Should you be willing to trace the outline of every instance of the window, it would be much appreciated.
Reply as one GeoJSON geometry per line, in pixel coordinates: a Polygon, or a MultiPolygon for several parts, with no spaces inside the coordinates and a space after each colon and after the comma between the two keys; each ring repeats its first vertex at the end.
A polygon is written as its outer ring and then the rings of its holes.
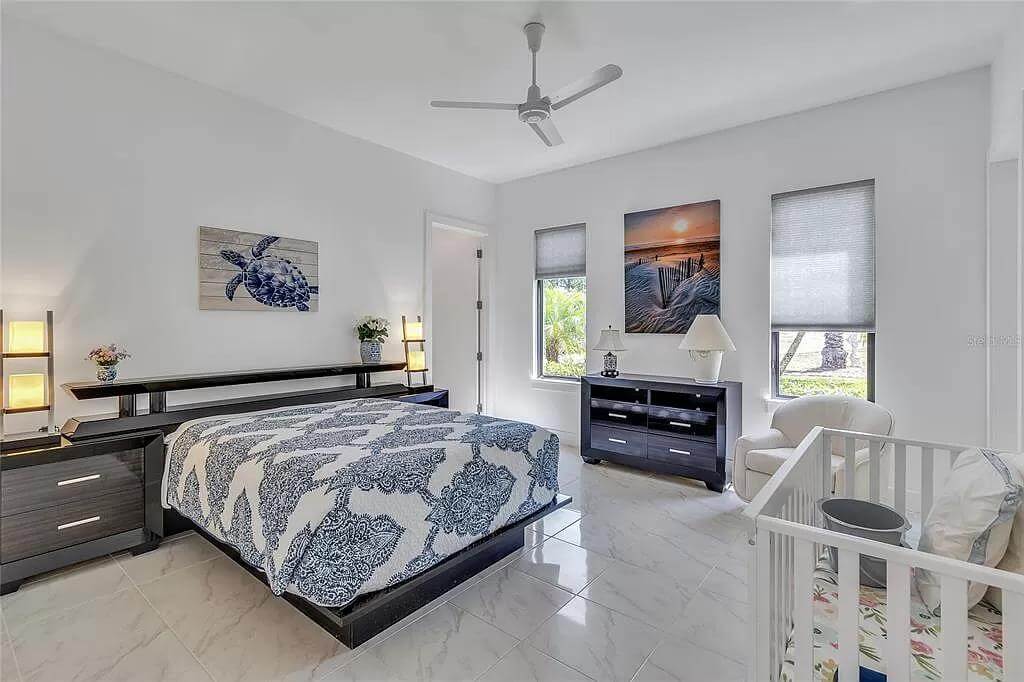
{"type": "Polygon", "coordinates": [[[578,378],[585,373],[586,345],[586,240],[585,225],[579,224],[536,231],[536,268],[535,272],[537,299],[535,320],[537,353],[536,360],[536,374],[540,377],[578,378]]]}
{"type": "Polygon", "coordinates": [[[779,194],[772,196],[772,395],[783,398],[814,394],[838,393],[874,400],[875,284],[875,237],[874,180],[779,194]]]}

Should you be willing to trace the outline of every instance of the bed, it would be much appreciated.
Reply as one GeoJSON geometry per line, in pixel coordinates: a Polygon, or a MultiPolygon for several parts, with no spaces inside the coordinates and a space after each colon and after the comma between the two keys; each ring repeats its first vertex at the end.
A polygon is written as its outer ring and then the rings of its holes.
{"type": "Polygon", "coordinates": [[[164,506],[181,514],[211,538],[235,550],[239,558],[261,574],[275,595],[292,594],[321,607],[345,607],[361,596],[390,589],[431,570],[506,529],[518,527],[556,503],[559,448],[558,437],[533,425],[387,399],[357,399],[202,418],[183,423],[167,440],[167,456],[162,493],[164,506]]]}

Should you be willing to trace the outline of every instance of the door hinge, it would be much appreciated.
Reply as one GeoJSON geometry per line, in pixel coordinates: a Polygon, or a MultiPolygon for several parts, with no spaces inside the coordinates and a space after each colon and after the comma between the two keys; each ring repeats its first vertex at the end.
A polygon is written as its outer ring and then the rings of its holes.
{"type": "Polygon", "coordinates": [[[481,249],[477,249],[476,252],[476,258],[478,259],[482,259],[483,255],[483,250],[481,249]]]}
{"type": "Polygon", "coordinates": [[[483,357],[484,357],[482,352],[477,352],[476,357],[477,361],[483,361],[483,357]]]}
{"type": "Polygon", "coordinates": [[[481,300],[477,300],[476,302],[476,306],[477,310],[483,310],[483,301],[481,300]]]}

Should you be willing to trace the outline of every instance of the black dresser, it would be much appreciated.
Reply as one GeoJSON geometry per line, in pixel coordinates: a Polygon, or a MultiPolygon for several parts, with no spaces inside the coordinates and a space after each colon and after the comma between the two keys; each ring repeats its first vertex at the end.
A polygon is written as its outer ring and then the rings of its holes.
{"type": "Polygon", "coordinates": [[[649,375],[621,374],[614,379],[595,375],[583,376],[581,390],[581,453],[585,462],[596,464],[603,460],[663,473],[680,475],[704,481],[709,489],[720,493],[731,479],[733,444],[741,432],[742,384],[725,380],[715,384],[700,384],[681,378],[649,375]]]}
{"type": "Polygon", "coordinates": [[[154,548],[163,532],[163,511],[159,502],[164,459],[163,433],[151,431],[75,444],[64,441],[61,445],[5,452],[0,461],[0,559],[3,581],[0,592],[5,594],[17,589],[26,578],[82,561],[129,549],[138,552],[154,548]]]}

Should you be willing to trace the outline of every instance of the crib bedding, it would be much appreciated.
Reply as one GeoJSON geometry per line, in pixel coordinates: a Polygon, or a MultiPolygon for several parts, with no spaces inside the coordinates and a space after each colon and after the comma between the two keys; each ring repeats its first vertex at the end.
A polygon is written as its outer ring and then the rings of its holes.
{"type": "Polygon", "coordinates": [[[360,399],[205,418],[183,423],[168,439],[162,504],[179,512],[219,540],[236,548],[243,560],[263,571],[274,594],[293,592],[320,606],[344,606],[360,595],[391,586],[416,575],[485,536],[529,516],[551,502],[557,492],[559,443],[556,435],[533,425],[421,405],[380,399],[360,399]]]}
{"type": "MultiPolygon", "coordinates": [[[[838,576],[823,560],[814,571],[813,606],[814,632],[813,638],[815,682],[832,682],[838,666],[839,613],[838,576]]],[[[1002,682],[1002,615],[997,609],[983,601],[970,610],[968,616],[968,679],[972,682],[1002,682]]],[[[911,679],[917,681],[942,680],[940,644],[941,618],[930,614],[915,591],[912,595],[910,609],[911,679]]],[[[886,647],[885,649],[886,615],[886,590],[861,585],[859,609],[859,646],[861,667],[885,674],[886,647]]],[[[782,672],[782,681],[794,682],[795,674],[791,641],[782,672]]]]}

